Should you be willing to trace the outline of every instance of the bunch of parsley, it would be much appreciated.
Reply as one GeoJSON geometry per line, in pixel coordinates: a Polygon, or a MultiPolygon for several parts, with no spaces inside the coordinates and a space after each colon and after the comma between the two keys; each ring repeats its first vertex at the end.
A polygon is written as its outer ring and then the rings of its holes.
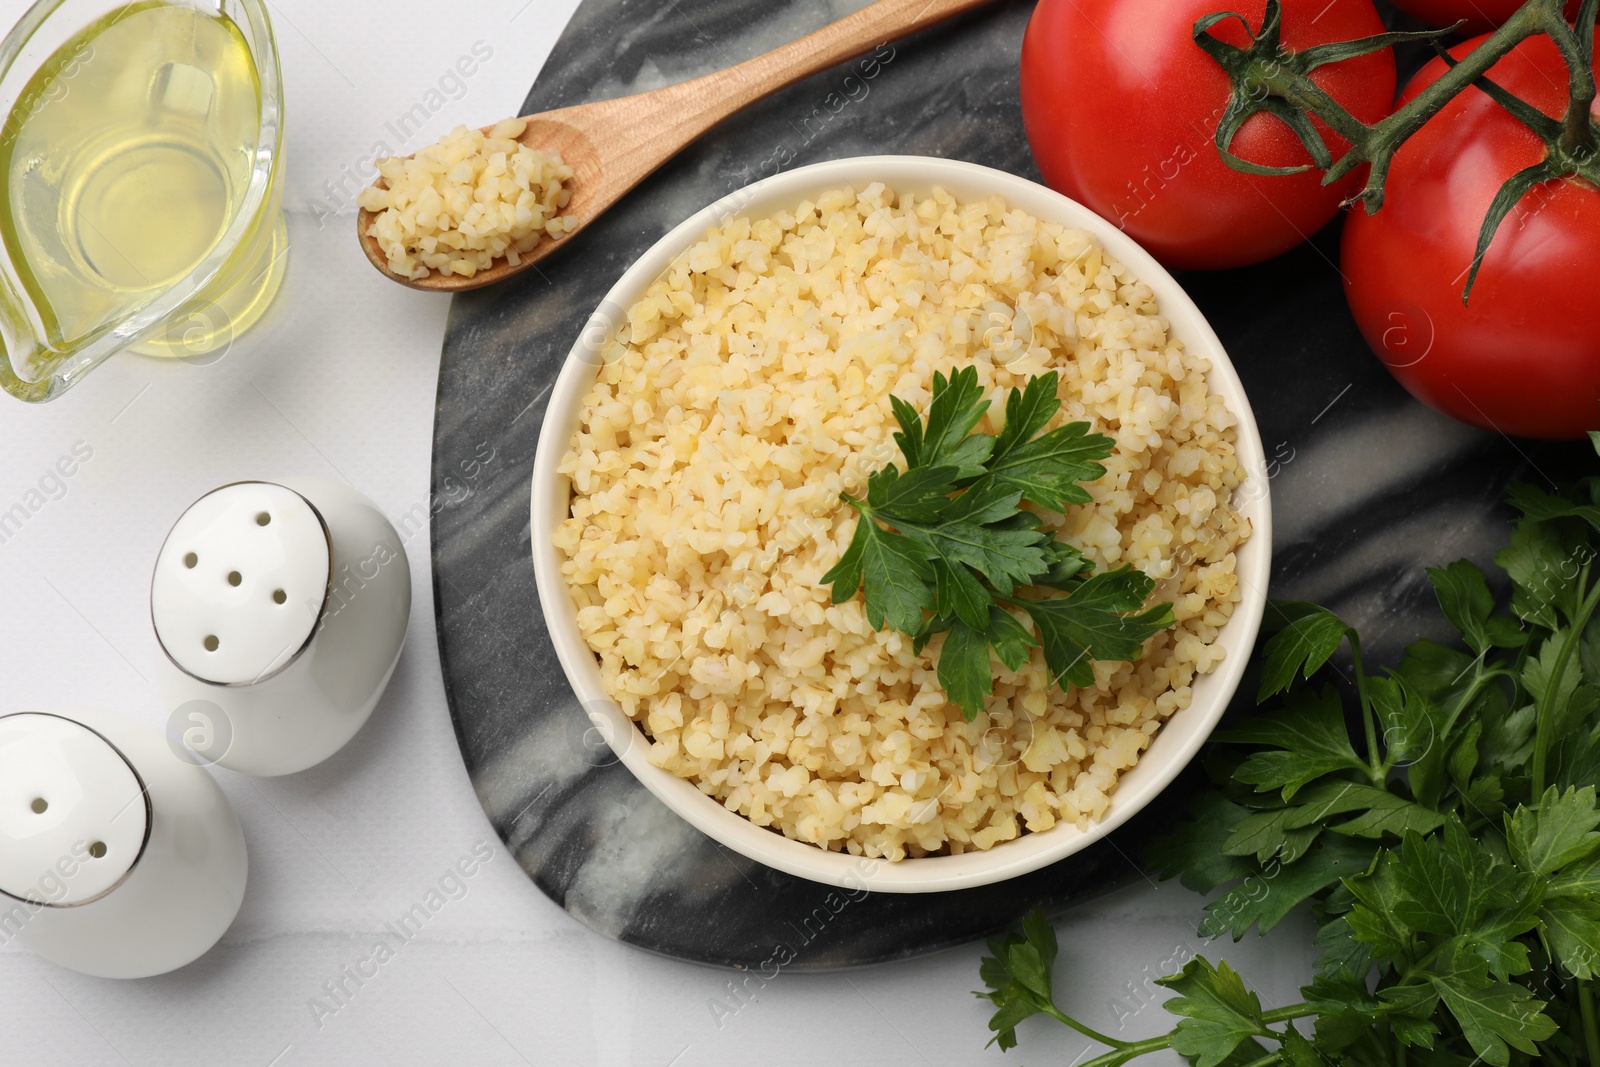
{"type": "Polygon", "coordinates": [[[1210,768],[1219,786],[1194,802],[1193,820],[1153,847],[1151,864],[1199,892],[1218,892],[1198,930],[1205,936],[1269,929],[1304,901],[1318,922],[1321,954],[1302,1003],[1268,1011],[1229,966],[1200,958],[1161,982],[1178,993],[1165,1007],[1180,1018],[1171,1033],[1135,1043],[1097,1034],[1060,1012],[1050,996],[1055,935],[1040,915],[993,943],[981,971],[997,1010],[990,1025],[1001,1048],[1013,1047],[1019,1020],[1046,1013],[1110,1047],[1083,1067],[1115,1066],[1155,1049],[1172,1048],[1198,1067],[1437,1065],[1600,1064],[1595,978],[1600,971],[1600,640],[1600,577],[1592,566],[1600,543],[1600,479],[1590,478],[1564,497],[1515,486],[1509,500],[1521,516],[1496,560],[1511,580],[1510,604],[1498,609],[1483,572],[1464,560],[1428,572],[1444,615],[1462,637],[1457,647],[1419,640],[1393,670],[1367,674],[1356,633],[1334,614],[1308,603],[1277,603],[1271,612],[1281,627],[1267,642],[1259,699],[1287,698],[1216,736],[1210,768]],[[1311,683],[1347,641],[1354,671],[1345,690],[1311,683]]]}
{"type": "Polygon", "coordinates": [[[1019,670],[1038,645],[1057,686],[1092,686],[1092,660],[1132,660],[1149,637],[1173,623],[1170,603],[1144,608],[1154,581],[1131,565],[1089,576],[1090,564],[1076,548],[1044,531],[1039,515],[1022,504],[1060,513],[1092,500],[1080,483],[1100,478],[1114,442],[1078,421],[1045,431],[1060,405],[1056,372],[1034,377],[1006,397],[1004,428],[995,436],[973,431],[988,409],[974,367],[936,375],[926,425],[907,401],[891,398],[905,470],[889,465],[868,476],[865,499],[840,494],[860,515],[849,547],[821,582],[831,583],[833,603],[845,602],[863,587],[868,622],[877,630],[888,626],[913,638],[918,653],[936,633],[947,634],[938,654],[937,676],[949,697],[971,722],[992,691],[991,649],[1008,670],[1019,670]]]}

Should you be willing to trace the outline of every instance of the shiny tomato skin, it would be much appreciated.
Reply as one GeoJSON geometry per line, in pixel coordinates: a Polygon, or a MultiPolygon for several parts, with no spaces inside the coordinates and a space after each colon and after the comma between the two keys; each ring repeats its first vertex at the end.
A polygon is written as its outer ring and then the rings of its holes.
{"type": "MultiPolygon", "coordinates": [[[[1290,176],[1253,177],[1227,167],[1213,145],[1213,135],[1231,91],[1227,74],[1191,40],[1196,19],[1224,8],[1242,13],[1259,30],[1266,0],[1241,0],[1220,6],[1215,0],[1040,0],[1032,15],[1022,45],[1021,98],[1025,131],[1045,182],[1117,224],[1165,264],[1177,268],[1223,268],[1258,262],[1293,248],[1327,223],[1354,186],[1347,182],[1324,188],[1315,170],[1290,176]]],[[[1370,0],[1284,0],[1283,42],[1291,48],[1369,36],[1385,29],[1370,0]]],[[[1396,78],[1393,54],[1388,49],[1317,69],[1312,78],[1363,122],[1372,123],[1390,111],[1396,78]]],[[[1302,165],[1311,161],[1300,141],[1276,118],[1259,113],[1248,120],[1233,141],[1234,153],[1265,165],[1302,165]]],[[[1237,20],[1225,20],[1212,31],[1224,40],[1242,46],[1247,40],[1237,20]]],[[[1344,143],[1322,129],[1337,155],[1344,143]]]]}
{"type": "MultiPolygon", "coordinates": [[[[1545,144],[1479,90],[1469,89],[1451,102],[1400,149],[1393,162],[1383,206],[1375,215],[1352,209],[1342,235],[1341,264],[1349,305],[1367,341],[1403,386],[1428,405],[1463,421],[1514,436],[1568,439],[1600,426],[1600,198],[1600,190],[1579,178],[1550,182],[1530,192],[1507,214],[1487,252],[1466,306],[1460,298],[1486,209],[1505,178],[1545,157],[1545,144]]],[[[1492,79],[1553,117],[1565,111],[1566,68],[1550,38],[1539,36],[1523,42],[1489,72],[1492,79]]],[[[1446,66],[1437,58],[1419,71],[1400,98],[1406,102],[1442,74],[1446,66]]],[[[1485,38],[1479,37],[1451,49],[1457,57],[1468,54],[1485,38]]]]}
{"type": "MultiPolygon", "coordinates": [[[[1481,34],[1502,24],[1521,7],[1524,0],[1391,0],[1396,6],[1422,20],[1430,26],[1445,27],[1454,25],[1458,20],[1465,19],[1466,23],[1462,28],[1462,33],[1481,34]]],[[[1580,0],[1570,0],[1565,9],[1568,19],[1575,18],[1580,0]]]]}

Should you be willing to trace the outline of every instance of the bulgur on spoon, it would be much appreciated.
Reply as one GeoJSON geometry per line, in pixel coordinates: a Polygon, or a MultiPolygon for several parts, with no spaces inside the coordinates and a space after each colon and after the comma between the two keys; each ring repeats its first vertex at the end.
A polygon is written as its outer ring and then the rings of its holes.
{"type": "Polygon", "coordinates": [[[474,131],[460,127],[413,157],[380,160],[380,179],[360,195],[357,229],[366,256],[381,273],[411,288],[448,293],[479,288],[524,270],[565,243],[656,169],[715,124],[784,86],[989,0],[878,0],[862,9],[796,41],[728,69],[657,90],[512,119],[474,131]]]}

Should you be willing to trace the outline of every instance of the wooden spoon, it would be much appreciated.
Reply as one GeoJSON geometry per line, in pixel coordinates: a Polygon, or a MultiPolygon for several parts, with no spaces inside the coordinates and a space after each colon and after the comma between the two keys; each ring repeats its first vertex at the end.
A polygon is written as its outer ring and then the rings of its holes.
{"type": "Polygon", "coordinates": [[[411,288],[436,292],[461,292],[492,284],[527,268],[566,243],[638,183],[714,125],[752,103],[792,83],[858,55],[886,41],[901,37],[984,3],[989,0],[878,0],[858,11],[792,43],[722,71],[646,93],[529,115],[520,142],[532,148],[557,151],[574,173],[567,186],[572,196],[563,214],[573,216],[577,224],[558,238],[547,237],[513,266],[503,259],[469,277],[435,272],[418,280],[391,271],[377,240],[368,234],[374,215],[363,208],[357,215],[358,236],[369,260],[386,276],[411,288]]]}

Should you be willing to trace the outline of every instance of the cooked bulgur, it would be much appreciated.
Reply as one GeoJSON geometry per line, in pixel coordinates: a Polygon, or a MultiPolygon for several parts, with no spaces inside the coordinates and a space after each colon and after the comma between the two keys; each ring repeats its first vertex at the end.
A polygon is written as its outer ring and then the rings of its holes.
{"type": "MultiPolygon", "coordinates": [[[[939,189],[921,199],[874,186],[830,193],[768,218],[734,218],[683,253],[635,305],[608,348],[561,470],[572,479],[571,513],[555,535],[584,636],[599,660],[606,689],[651,739],[650,759],[758,824],[824,847],[891,859],[985,848],[1064,821],[1082,827],[1104,814],[1120,773],[1133,765],[1165,718],[1188,704],[1192,680],[1222,660],[1214,640],[1240,598],[1234,551],[1250,531],[1229,500],[1246,475],[1235,453],[1235,417],[1207,384],[1208,363],[1172,338],[1151,292],[1085,234],[1011,209],[998,196],[963,204],[939,189]],[[1014,674],[994,660],[995,693],[972,724],[947,700],[934,674],[939,637],[919,656],[903,635],[871,629],[860,598],[835,606],[820,579],[848,545],[858,515],[838,499],[878,466],[898,460],[889,396],[898,395],[925,411],[933,373],[974,365],[991,396],[1055,368],[1064,408],[1053,424],[1084,419],[1117,442],[1104,477],[1089,486],[1095,502],[1046,520],[1101,567],[1131,563],[1158,580],[1155,597],[1173,601],[1177,625],[1152,639],[1138,663],[1096,662],[1094,687],[1065,691],[1051,685],[1040,656],[1014,674]]],[[[981,429],[994,433],[1003,413],[997,401],[981,429]]]]}
{"type": "Polygon", "coordinates": [[[358,197],[359,207],[376,214],[366,232],[380,243],[391,271],[414,279],[427,277],[433,271],[470,277],[502,257],[515,265],[546,236],[559,237],[576,223],[560,213],[572,195],[563,185],[573,174],[558,153],[533,150],[516,140],[526,129],[525,119],[503,120],[487,134],[461,125],[411,158],[389,157],[375,163],[385,186],[367,186],[358,197]]]}

